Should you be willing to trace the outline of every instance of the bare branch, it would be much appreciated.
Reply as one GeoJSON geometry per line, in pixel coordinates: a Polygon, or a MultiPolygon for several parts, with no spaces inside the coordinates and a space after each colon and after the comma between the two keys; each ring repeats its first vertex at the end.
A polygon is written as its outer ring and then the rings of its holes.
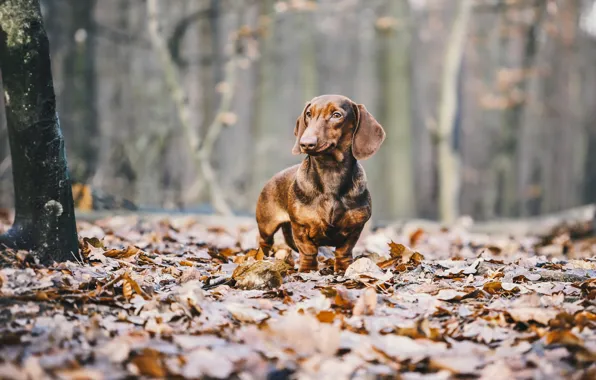
{"type": "MultiPolygon", "coordinates": [[[[222,95],[219,108],[212,123],[207,130],[205,140],[201,143],[197,133],[192,128],[190,121],[190,114],[186,100],[186,95],[180,80],[177,68],[160,27],[158,15],[159,11],[158,0],[147,0],[147,8],[149,20],[149,26],[151,41],[160,58],[166,81],[177,109],[179,119],[189,145],[189,149],[196,164],[201,170],[204,180],[208,186],[211,202],[217,212],[224,215],[231,215],[232,211],[226,200],[222,190],[219,185],[210,160],[214,145],[224,126],[222,116],[231,109],[233,96],[233,87],[235,82],[236,64],[236,50],[234,49],[226,67],[222,89],[222,95]]],[[[194,191],[200,191],[203,181],[200,179],[190,187],[194,191]]],[[[236,37],[231,43],[237,43],[236,37]]]]}
{"type": "Polygon", "coordinates": [[[191,152],[196,152],[199,146],[200,141],[198,135],[192,129],[190,122],[190,115],[184,91],[179,78],[179,74],[170,54],[168,48],[166,41],[161,32],[161,28],[159,22],[159,0],[147,0],[148,23],[151,41],[153,46],[159,55],[167,84],[169,88],[178,113],[179,120],[184,130],[189,146],[191,152]]]}

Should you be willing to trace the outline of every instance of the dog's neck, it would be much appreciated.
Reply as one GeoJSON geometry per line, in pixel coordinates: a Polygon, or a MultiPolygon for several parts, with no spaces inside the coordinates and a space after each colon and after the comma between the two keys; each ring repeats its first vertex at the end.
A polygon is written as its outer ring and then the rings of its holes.
{"type": "Polygon", "coordinates": [[[308,193],[314,192],[318,193],[331,194],[338,196],[342,196],[350,191],[353,184],[353,174],[356,168],[357,162],[356,158],[351,154],[329,154],[331,155],[311,156],[307,156],[303,162],[298,179],[298,185],[308,193]]]}

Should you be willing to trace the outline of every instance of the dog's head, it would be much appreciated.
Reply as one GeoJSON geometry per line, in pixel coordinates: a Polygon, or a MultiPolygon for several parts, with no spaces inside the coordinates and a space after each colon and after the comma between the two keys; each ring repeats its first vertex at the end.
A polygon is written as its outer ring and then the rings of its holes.
{"type": "Polygon", "coordinates": [[[297,119],[294,133],[296,137],[296,142],[293,148],[292,153],[297,155],[303,153],[310,155],[330,155],[339,156],[351,152],[356,159],[363,160],[372,156],[378,150],[385,138],[385,133],[382,127],[367,110],[364,105],[355,103],[347,97],[339,95],[323,95],[314,98],[306,105],[302,113],[297,119]]]}

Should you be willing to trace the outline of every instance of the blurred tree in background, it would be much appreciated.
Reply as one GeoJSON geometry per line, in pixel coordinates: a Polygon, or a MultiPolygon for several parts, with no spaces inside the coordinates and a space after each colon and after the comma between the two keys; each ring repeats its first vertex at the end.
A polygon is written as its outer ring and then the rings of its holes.
{"type": "MultiPolygon", "coordinates": [[[[481,219],[508,216],[530,216],[596,201],[596,6],[593,0],[472,0],[461,44],[461,57],[447,70],[453,37],[462,19],[459,0],[289,0],[43,0],[42,4],[50,41],[57,98],[73,177],[102,191],[122,196],[147,207],[196,209],[233,210],[252,213],[259,189],[272,174],[299,160],[291,154],[294,123],[307,100],[321,93],[341,93],[363,104],[383,123],[389,137],[380,154],[365,163],[373,194],[374,217],[377,221],[413,216],[439,218],[441,186],[456,186],[450,205],[455,215],[466,214],[481,219]],[[446,172],[442,150],[450,152],[457,163],[457,171],[446,172]],[[448,125],[449,135],[441,133],[448,125]]],[[[11,167],[4,125],[0,126],[0,204],[11,206],[11,167]]]]}

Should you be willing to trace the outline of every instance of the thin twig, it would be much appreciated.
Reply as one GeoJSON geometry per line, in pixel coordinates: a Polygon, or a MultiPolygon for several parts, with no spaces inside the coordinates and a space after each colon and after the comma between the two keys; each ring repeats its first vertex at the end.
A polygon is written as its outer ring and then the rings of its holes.
{"type": "MultiPolygon", "coordinates": [[[[160,58],[166,81],[177,109],[180,122],[183,128],[189,145],[189,149],[196,164],[202,171],[203,179],[207,182],[212,204],[217,212],[224,215],[232,215],[232,212],[219,185],[214,170],[209,160],[215,143],[224,125],[221,116],[231,108],[233,93],[232,89],[235,81],[236,61],[233,55],[227,64],[224,84],[228,87],[223,92],[219,108],[214,120],[208,129],[205,139],[202,145],[197,133],[191,127],[189,111],[185,93],[181,83],[177,69],[167,45],[166,41],[161,32],[158,16],[159,12],[158,5],[158,0],[147,0],[147,7],[151,41],[160,58]]],[[[201,187],[197,185],[192,185],[193,190],[201,187]]]]}

